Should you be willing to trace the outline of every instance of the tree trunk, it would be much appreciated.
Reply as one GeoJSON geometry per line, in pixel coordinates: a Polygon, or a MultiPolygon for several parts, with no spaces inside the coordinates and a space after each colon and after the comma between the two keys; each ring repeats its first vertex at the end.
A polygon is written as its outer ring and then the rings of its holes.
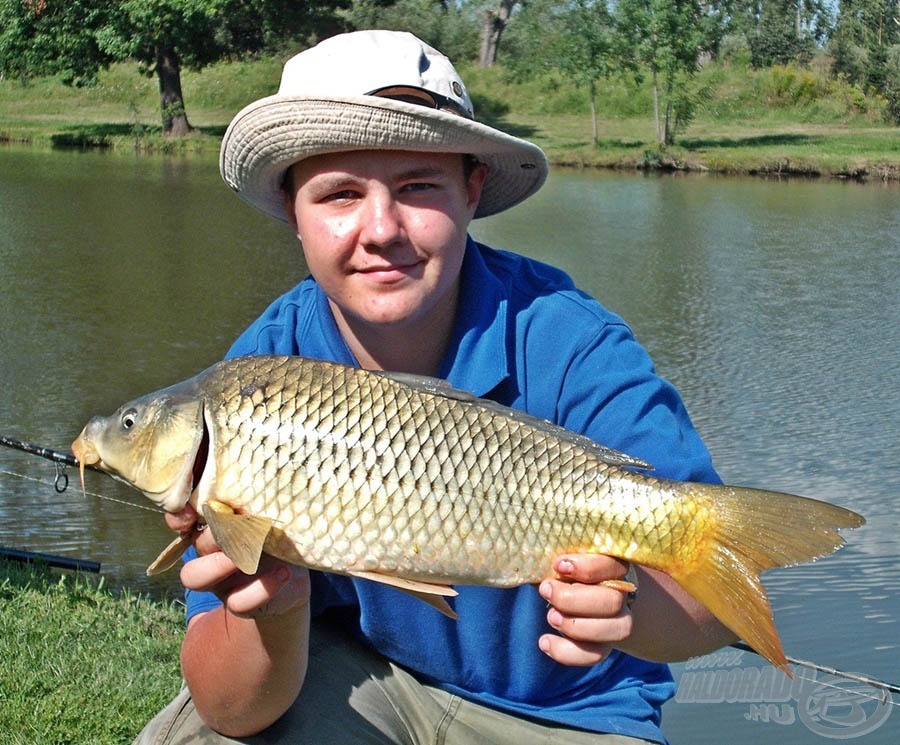
{"type": "Polygon", "coordinates": [[[667,147],[673,144],[674,140],[674,123],[672,120],[673,116],[672,112],[671,95],[669,95],[666,102],[664,122],[663,139],[662,144],[667,147]]]}
{"type": "Polygon", "coordinates": [[[655,127],[655,131],[657,142],[662,145],[665,144],[660,122],[658,83],[658,75],[655,65],[652,69],[652,92],[653,110],[655,127]]]}
{"type": "Polygon", "coordinates": [[[482,14],[482,27],[479,61],[480,67],[490,67],[496,62],[501,36],[508,22],[512,11],[518,0],[500,0],[496,8],[485,10],[482,14]]]}
{"type": "Polygon", "coordinates": [[[157,48],[156,65],[156,71],[159,83],[163,133],[166,137],[180,137],[188,135],[192,130],[187,118],[183,98],[180,76],[180,62],[175,49],[165,43],[160,43],[157,48]]]}

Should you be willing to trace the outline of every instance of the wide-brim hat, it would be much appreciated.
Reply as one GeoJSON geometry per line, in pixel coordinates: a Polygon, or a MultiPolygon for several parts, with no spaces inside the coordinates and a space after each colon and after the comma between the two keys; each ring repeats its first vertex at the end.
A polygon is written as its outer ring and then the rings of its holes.
{"type": "Polygon", "coordinates": [[[534,144],[475,121],[471,98],[449,59],[410,33],[376,30],[349,33],[331,37],[291,58],[285,65],[278,92],[248,105],[235,116],[224,135],[220,153],[220,172],[226,183],[245,201],[277,219],[287,221],[282,190],[284,174],[292,164],[314,155],[361,150],[396,150],[469,154],[489,166],[475,218],[491,215],[512,207],[537,191],[547,178],[548,166],[544,152],[534,144]]]}

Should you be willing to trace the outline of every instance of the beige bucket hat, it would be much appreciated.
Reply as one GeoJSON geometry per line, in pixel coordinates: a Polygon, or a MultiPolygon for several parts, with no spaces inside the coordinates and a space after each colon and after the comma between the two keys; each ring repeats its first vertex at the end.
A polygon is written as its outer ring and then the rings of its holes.
{"type": "Polygon", "coordinates": [[[227,184],[245,201],[276,219],[287,221],[281,189],[285,171],[294,163],[316,154],[360,150],[400,150],[470,154],[490,167],[475,218],[505,211],[537,191],[547,178],[548,166],[544,152],[536,145],[475,121],[471,98],[449,59],[408,32],[373,30],[342,34],[325,40],[286,61],[278,92],[248,105],[235,116],[225,134],[220,151],[220,173],[227,184]]]}

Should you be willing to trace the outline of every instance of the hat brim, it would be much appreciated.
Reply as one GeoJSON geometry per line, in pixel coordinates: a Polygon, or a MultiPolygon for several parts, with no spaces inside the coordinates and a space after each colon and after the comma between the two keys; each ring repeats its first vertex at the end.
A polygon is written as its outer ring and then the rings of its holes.
{"type": "Polygon", "coordinates": [[[547,177],[548,165],[543,151],[534,144],[459,115],[406,102],[367,96],[325,98],[274,95],[252,103],[237,114],[226,131],[220,150],[220,171],[224,180],[245,201],[276,219],[287,221],[281,187],[285,172],[293,163],[318,154],[364,150],[398,150],[470,154],[488,165],[488,172],[475,218],[492,215],[518,204],[539,189],[547,177]]]}

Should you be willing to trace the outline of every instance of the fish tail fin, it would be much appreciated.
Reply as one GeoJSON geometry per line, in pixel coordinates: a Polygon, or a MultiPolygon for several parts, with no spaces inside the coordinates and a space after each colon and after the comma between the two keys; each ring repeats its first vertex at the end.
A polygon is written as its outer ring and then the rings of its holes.
{"type": "Polygon", "coordinates": [[[684,484],[696,500],[715,505],[714,527],[705,539],[698,559],[666,571],[693,596],[710,610],[719,620],[775,666],[787,672],[787,661],[776,629],[770,604],[760,578],[761,573],[770,568],[788,566],[813,560],[831,553],[845,544],[838,529],[858,527],[866,522],[863,517],[849,510],[821,501],[757,489],[696,484],[684,484]]]}

